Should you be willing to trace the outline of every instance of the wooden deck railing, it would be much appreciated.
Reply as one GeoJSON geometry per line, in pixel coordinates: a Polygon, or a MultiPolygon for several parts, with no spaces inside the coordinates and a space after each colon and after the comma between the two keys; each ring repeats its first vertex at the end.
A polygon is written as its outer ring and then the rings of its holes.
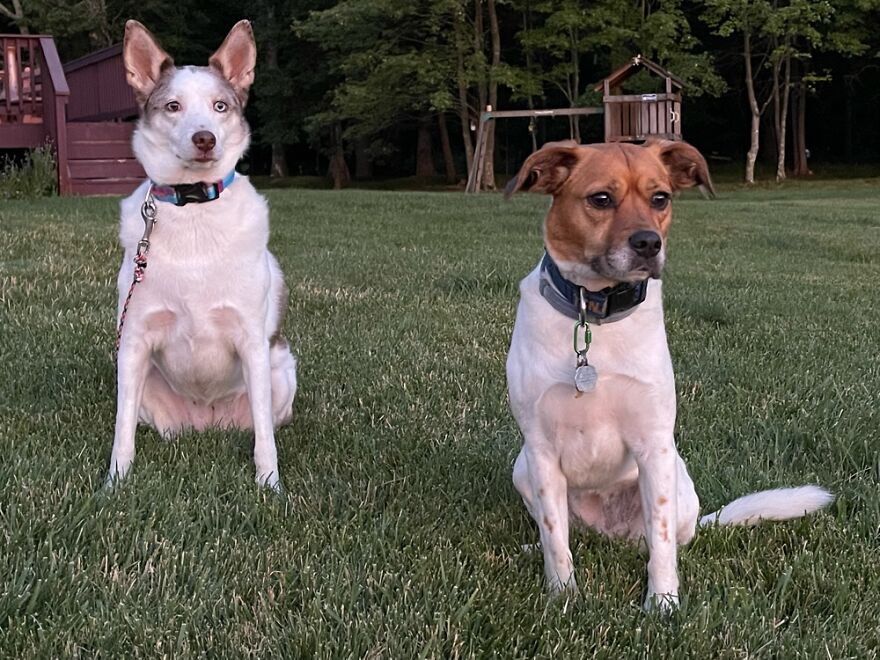
{"type": "Polygon", "coordinates": [[[58,181],[61,194],[68,194],[70,185],[67,164],[66,106],[69,95],[69,90],[62,66],[52,37],[43,35],[0,35],[0,123],[0,145],[11,148],[36,147],[48,137],[54,146],[58,165],[58,181]]]}

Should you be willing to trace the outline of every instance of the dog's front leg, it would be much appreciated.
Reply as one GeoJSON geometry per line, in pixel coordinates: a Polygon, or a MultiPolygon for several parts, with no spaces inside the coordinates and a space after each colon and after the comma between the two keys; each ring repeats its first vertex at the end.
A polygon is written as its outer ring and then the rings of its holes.
{"type": "Polygon", "coordinates": [[[647,596],[644,609],[651,609],[655,604],[665,611],[669,611],[678,605],[679,598],[678,594],[679,584],[677,569],[677,472],[676,465],[677,453],[671,435],[667,438],[649,440],[641,450],[635,453],[639,471],[639,486],[646,537],[649,552],[647,596]]]}
{"type": "Polygon", "coordinates": [[[272,407],[270,350],[268,339],[259,329],[254,329],[253,334],[245,339],[237,348],[242,360],[245,383],[247,388],[255,435],[254,456],[257,483],[278,491],[282,488],[280,480],[274,434],[272,407]]]}
{"type": "Polygon", "coordinates": [[[133,329],[128,336],[123,336],[117,357],[117,409],[114,438],[105,488],[109,488],[127,475],[135,457],[135,437],[137,422],[147,375],[150,365],[150,346],[141,338],[136,336],[133,329]]]}
{"type": "Polygon", "coordinates": [[[572,557],[569,544],[569,521],[567,481],[560,468],[559,457],[552,452],[530,449],[528,439],[524,451],[528,469],[528,486],[531,490],[530,497],[524,496],[524,500],[531,501],[532,505],[530,512],[538,525],[544,556],[546,583],[548,591],[553,595],[557,595],[567,590],[573,592],[577,590],[572,557]]]}

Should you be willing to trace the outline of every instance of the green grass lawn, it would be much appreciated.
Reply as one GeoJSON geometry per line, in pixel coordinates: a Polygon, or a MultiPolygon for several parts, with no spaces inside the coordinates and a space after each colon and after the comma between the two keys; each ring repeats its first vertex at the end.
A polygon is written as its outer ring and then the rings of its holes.
{"type": "Polygon", "coordinates": [[[133,476],[118,493],[97,495],[107,464],[113,432],[115,391],[110,353],[114,336],[117,201],[109,199],[2,202],[0,218],[0,657],[256,656],[261,657],[673,657],[877,657],[880,602],[880,359],[880,305],[880,189],[874,181],[723,191],[713,203],[692,195],[677,201],[666,284],[667,325],[679,391],[678,443],[707,512],[752,489],[821,482],[840,496],[828,511],[812,518],[749,529],[704,529],[681,554],[683,607],[670,621],[642,613],[646,562],[634,548],[580,531],[571,539],[582,597],[569,603],[549,603],[542,590],[542,558],[520,552],[537,534],[509,479],[520,436],[506,406],[504,368],[520,279],[539,260],[544,197],[523,195],[505,203],[499,195],[283,190],[267,192],[273,211],[272,245],[292,289],[286,331],[301,362],[294,423],[277,434],[286,498],[277,498],[253,485],[250,434],[221,432],[188,435],[170,443],[141,428],[133,476]]]}

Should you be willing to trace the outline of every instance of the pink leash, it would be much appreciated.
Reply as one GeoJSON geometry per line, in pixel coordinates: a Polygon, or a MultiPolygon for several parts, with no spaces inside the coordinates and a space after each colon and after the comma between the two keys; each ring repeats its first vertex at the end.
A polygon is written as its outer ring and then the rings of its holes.
{"type": "Polygon", "coordinates": [[[152,195],[153,186],[151,182],[148,188],[147,193],[141,208],[141,215],[145,225],[143,234],[137,245],[136,254],[133,260],[135,264],[133,279],[122,309],[116,335],[114,355],[114,360],[117,358],[121,341],[124,323],[126,318],[128,307],[136,285],[144,279],[147,265],[147,256],[150,245],[150,237],[153,227],[156,222],[157,208],[152,195]]]}

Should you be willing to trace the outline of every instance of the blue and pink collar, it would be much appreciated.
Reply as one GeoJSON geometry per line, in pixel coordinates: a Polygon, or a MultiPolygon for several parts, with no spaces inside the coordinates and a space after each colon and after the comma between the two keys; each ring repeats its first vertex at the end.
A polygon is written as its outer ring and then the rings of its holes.
{"type": "Polygon", "coordinates": [[[218,199],[221,193],[233,183],[237,172],[233,169],[224,179],[210,183],[200,182],[187,184],[167,185],[162,185],[152,182],[152,195],[155,200],[172,203],[178,206],[183,206],[189,203],[203,203],[218,199]]]}

